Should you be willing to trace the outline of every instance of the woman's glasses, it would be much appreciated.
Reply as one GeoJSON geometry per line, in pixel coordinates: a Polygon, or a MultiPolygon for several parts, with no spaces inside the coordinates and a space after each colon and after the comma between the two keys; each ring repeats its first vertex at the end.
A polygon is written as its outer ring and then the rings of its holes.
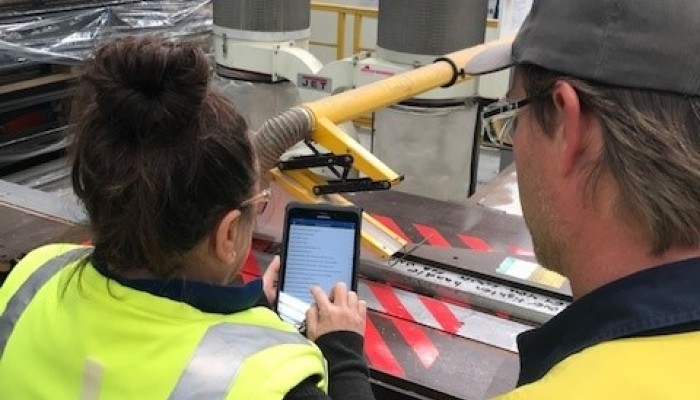
{"type": "Polygon", "coordinates": [[[262,214],[265,210],[268,204],[271,199],[271,195],[272,193],[270,188],[267,188],[256,195],[246,200],[241,203],[240,207],[255,206],[257,207],[256,214],[262,214]]]}

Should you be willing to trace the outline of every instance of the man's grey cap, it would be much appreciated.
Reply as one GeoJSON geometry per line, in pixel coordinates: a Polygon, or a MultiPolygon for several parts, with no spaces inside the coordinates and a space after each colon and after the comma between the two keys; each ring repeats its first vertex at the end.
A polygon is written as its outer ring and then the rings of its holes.
{"type": "Polygon", "coordinates": [[[465,66],[465,73],[476,75],[497,71],[515,64],[533,64],[574,77],[616,86],[671,92],[694,96],[700,95],[700,0],[534,0],[531,11],[511,46],[503,42],[486,47],[465,66]]]}

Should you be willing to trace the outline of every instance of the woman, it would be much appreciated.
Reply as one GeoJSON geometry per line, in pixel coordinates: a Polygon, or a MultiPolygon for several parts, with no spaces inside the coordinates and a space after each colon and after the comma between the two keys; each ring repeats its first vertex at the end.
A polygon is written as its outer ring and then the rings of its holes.
{"type": "Polygon", "coordinates": [[[330,298],[318,288],[311,289],[317,302],[307,315],[308,337],[315,345],[277,317],[269,308],[257,306],[263,292],[272,303],[279,261],[275,260],[262,280],[243,285],[234,284],[249,251],[255,215],[268,199],[258,183],[258,173],[245,121],[222,95],[210,88],[207,56],[191,45],[177,46],[155,38],[130,38],[104,45],[87,64],[73,107],[71,134],[73,188],[88,210],[95,248],[56,244],[37,249],[20,261],[0,291],[0,399],[324,399],[329,386],[331,398],[372,398],[362,351],[366,305],[342,285],[335,286],[330,298]]]}

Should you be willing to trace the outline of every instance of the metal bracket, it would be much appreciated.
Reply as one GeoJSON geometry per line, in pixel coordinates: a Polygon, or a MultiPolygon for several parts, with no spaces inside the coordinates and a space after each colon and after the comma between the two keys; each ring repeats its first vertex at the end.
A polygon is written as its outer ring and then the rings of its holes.
{"type": "Polygon", "coordinates": [[[335,180],[328,180],[326,184],[314,185],[312,189],[315,195],[322,195],[366,191],[383,190],[387,190],[391,188],[391,182],[387,180],[374,180],[370,178],[348,178],[350,172],[355,158],[350,154],[320,153],[311,140],[305,140],[304,143],[311,151],[313,155],[297,156],[287,160],[278,162],[278,166],[279,170],[284,171],[306,169],[323,167],[328,169],[339,179],[335,180]],[[337,169],[342,169],[342,172],[337,169]]]}
{"type": "Polygon", "coordinates": [[[369,178],[358,178],[356,179],[346,179],[330,181],[325,185],[320,185],[314,186],[313,191],[315,195],[322,195],[338,193],[358,192],[363,191],[390,190],[392,184],[388,181],[375,181],[369,178]]]}
{"type": "Polygon", "coordinates": [[[283,171],[287,170],[302,169],[321,167],[326,167],[337,166],[347,169],[351,168],[353,160],[352,156],[348,154],[340,155],[336,155],[332,153],[324,153],[305,156],[297,156],[285,161],[280,161],[278,164],[278,168],[283,171]]]}

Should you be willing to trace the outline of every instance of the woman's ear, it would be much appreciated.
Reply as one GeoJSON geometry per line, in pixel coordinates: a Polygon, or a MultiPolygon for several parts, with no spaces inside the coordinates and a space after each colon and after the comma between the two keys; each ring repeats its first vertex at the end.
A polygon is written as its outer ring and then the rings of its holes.
{"type": "Polygon", "coordinates": [[[233,264],[237,258],[237,244],[235,240],[235,226],[236,222],[240,222],[241,212],[236,209],[225,214],[217,226],[214,238],[214,246],[215,254],[221,263],[228,265],[233,264]]]}

